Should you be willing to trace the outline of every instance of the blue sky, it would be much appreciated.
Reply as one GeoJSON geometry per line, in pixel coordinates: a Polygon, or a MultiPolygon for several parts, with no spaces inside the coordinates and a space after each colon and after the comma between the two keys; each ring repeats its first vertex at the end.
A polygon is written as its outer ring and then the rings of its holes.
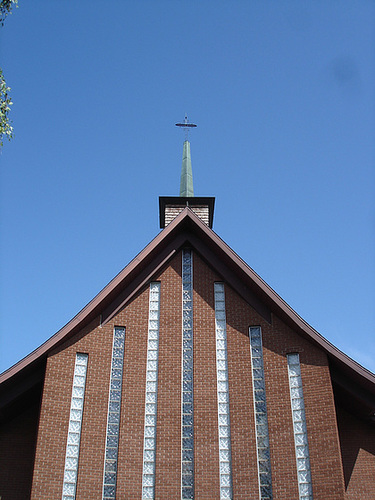
{"type": "Polygon", "coordinates": [[[8,84],[12,87],[14,140],[5,144],[0,158],[1,192],[1,347],[0,372],[9,367],[53,335],[82,308],[158,233],[158,195],[178,195],[183,135],[173,124],[183,119],[185,111],[198,126],[190,135],[195,195],[216,197],[214,229],[281,297],[328,340],[369,369],[375,372],[375,173],[375,4],[371,1],[162,1],[111,1],[106,8],[97,0],[69,3],[58,0],[22,0],[0,30],[0,59],[8,84]]]}

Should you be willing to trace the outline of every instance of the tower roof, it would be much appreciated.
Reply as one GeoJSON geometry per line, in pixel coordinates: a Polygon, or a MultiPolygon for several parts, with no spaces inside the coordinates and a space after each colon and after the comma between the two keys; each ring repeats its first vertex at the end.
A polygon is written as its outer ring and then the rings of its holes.
{"type": "Polygon", "coordinates": [[[189,122],[186,114],[183,122],[175,125],[185,130],[185,140],[183,146],[183,154],[182,161],[179,197],[175,196],[163,196],[159,197],[160,228],[165,228],[187,206],[207,225],[212,229],[213,223],[213,216],[215,197],[198,197],[194,196],[192,168],[190,146],[188,139],[188,133],[190,129],[197,126],[189,122]]]}
{"type": "Polygon", "coordinates": [[[190,142],[187,140],[185,140],[183,146],[183,153],[181,173],[180,188],[180,197],[194,197],[192,169],[190,147],[190,142]]]}

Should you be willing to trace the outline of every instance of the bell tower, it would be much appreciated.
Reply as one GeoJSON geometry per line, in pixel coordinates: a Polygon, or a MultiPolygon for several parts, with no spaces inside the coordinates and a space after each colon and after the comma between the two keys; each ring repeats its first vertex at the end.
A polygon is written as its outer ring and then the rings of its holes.
{"type": "Polygon", "coordinates": [[[213,223],[213,217],[215,197],[198,197],[194,196],[192,168],[190,146],[188,139],[188,135],[189,129],[198,126],[189,122],[186,115],[183,123],[176,123],[176,126],[183,128],[185,131],[185,140],[183,146],[183,152],[180,185],[180,194],[178,197],[168,196],[159,197],[160,228],[164,228],[187,206],[207,225],[212,229],[213,223]]]}

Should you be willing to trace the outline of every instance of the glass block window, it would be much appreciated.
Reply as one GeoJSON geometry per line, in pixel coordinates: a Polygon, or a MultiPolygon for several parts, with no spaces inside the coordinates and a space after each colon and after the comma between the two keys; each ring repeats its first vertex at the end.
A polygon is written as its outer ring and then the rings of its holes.
{"type": "Polygon", "coordinates": [[[301,373],[299,353],[287,354],[288,371],[293,422],[297,468],[299,491],[299,500],[313,500],[310,463],[305,412],[301,373]]]}
{"type": "Polygon", "coordinates": [[[259,496],[260,500],[273,500],[272,487],[270,455],[268,425],[265,384],[261,330],[260,327],[249,327],[250,348],[252,369],[253,391],[257,450],[259,488],[259,496]]]}
{"type": "Polygon", "coordinates": [[[183,347],[182,358],[183,356],[182,377],[182,455],[181,484],[182,500],[194,499],[194,425],[193,402],[193,300],[192,277],[192,251],[189,249],[184,249],[182,257],[182,297],[183,301],[182,306],[183,323],[182,327],[183,347]]]}
{"type": "Polygon", "coordinates": [[[110,384],[108,414],[105,453],[103,487],[103,491],[102,500],[111,500],[116,498],[116,489],[117,467],[118,449],[120,418],[121,396],[123,367],[124,359],[125,333],[125,327],[115,327],[113,337],[113,343],[110,384]]]}
{"type": "Polygon", "coordinates": [[[78,466],[81,430],[84,398],[86,379],[88,360],[88,354],[77,353],[76,356],[73,382],[70,411],[68,435],[67,442],[62,496],[62,500],[75,500],[76,496],[76,490],[78,466]]]}
{"type": "Polygon", "coordinates": [[[220,499],[233,499],[232,482],[232,475],[231,452],[229,400],[227,353],[226,319],[225,308],[225,295],[223,283],[214,283],[215,313],[216,347],[217,381],[218,415],[219,437],[219,449],[220,499]]]}
{"type": "Polygon", "coordinates": [[[148,336],[146,378],[145,413],[144,434],[143,468],[142,491],[142,499],[154,499],[155,493],[155,463],[156,441],[157,396],[158,372],[159,323],[160,307],[160,282],[154,282],[150,284],[149,303],[148,336]]]}

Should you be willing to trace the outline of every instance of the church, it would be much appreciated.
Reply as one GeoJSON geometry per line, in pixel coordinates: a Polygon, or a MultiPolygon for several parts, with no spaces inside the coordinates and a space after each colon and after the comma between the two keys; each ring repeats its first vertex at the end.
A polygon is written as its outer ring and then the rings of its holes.
{"type": "MultiPolygon", "coordinates": [[[[375,499],[375,375],[356,363],[314,330],[213,231],[214,197],[194,197],[190,145],[186,137],[183,147],[180,195],[159,197],[161,231],[122,271],[65,326],[34,351],[0,375],[0,500],[132,500],[136,499],[197,500],[348,500],[375,499]]],[[[185,119],[184,127],[193,126],[185,119]]]]}

